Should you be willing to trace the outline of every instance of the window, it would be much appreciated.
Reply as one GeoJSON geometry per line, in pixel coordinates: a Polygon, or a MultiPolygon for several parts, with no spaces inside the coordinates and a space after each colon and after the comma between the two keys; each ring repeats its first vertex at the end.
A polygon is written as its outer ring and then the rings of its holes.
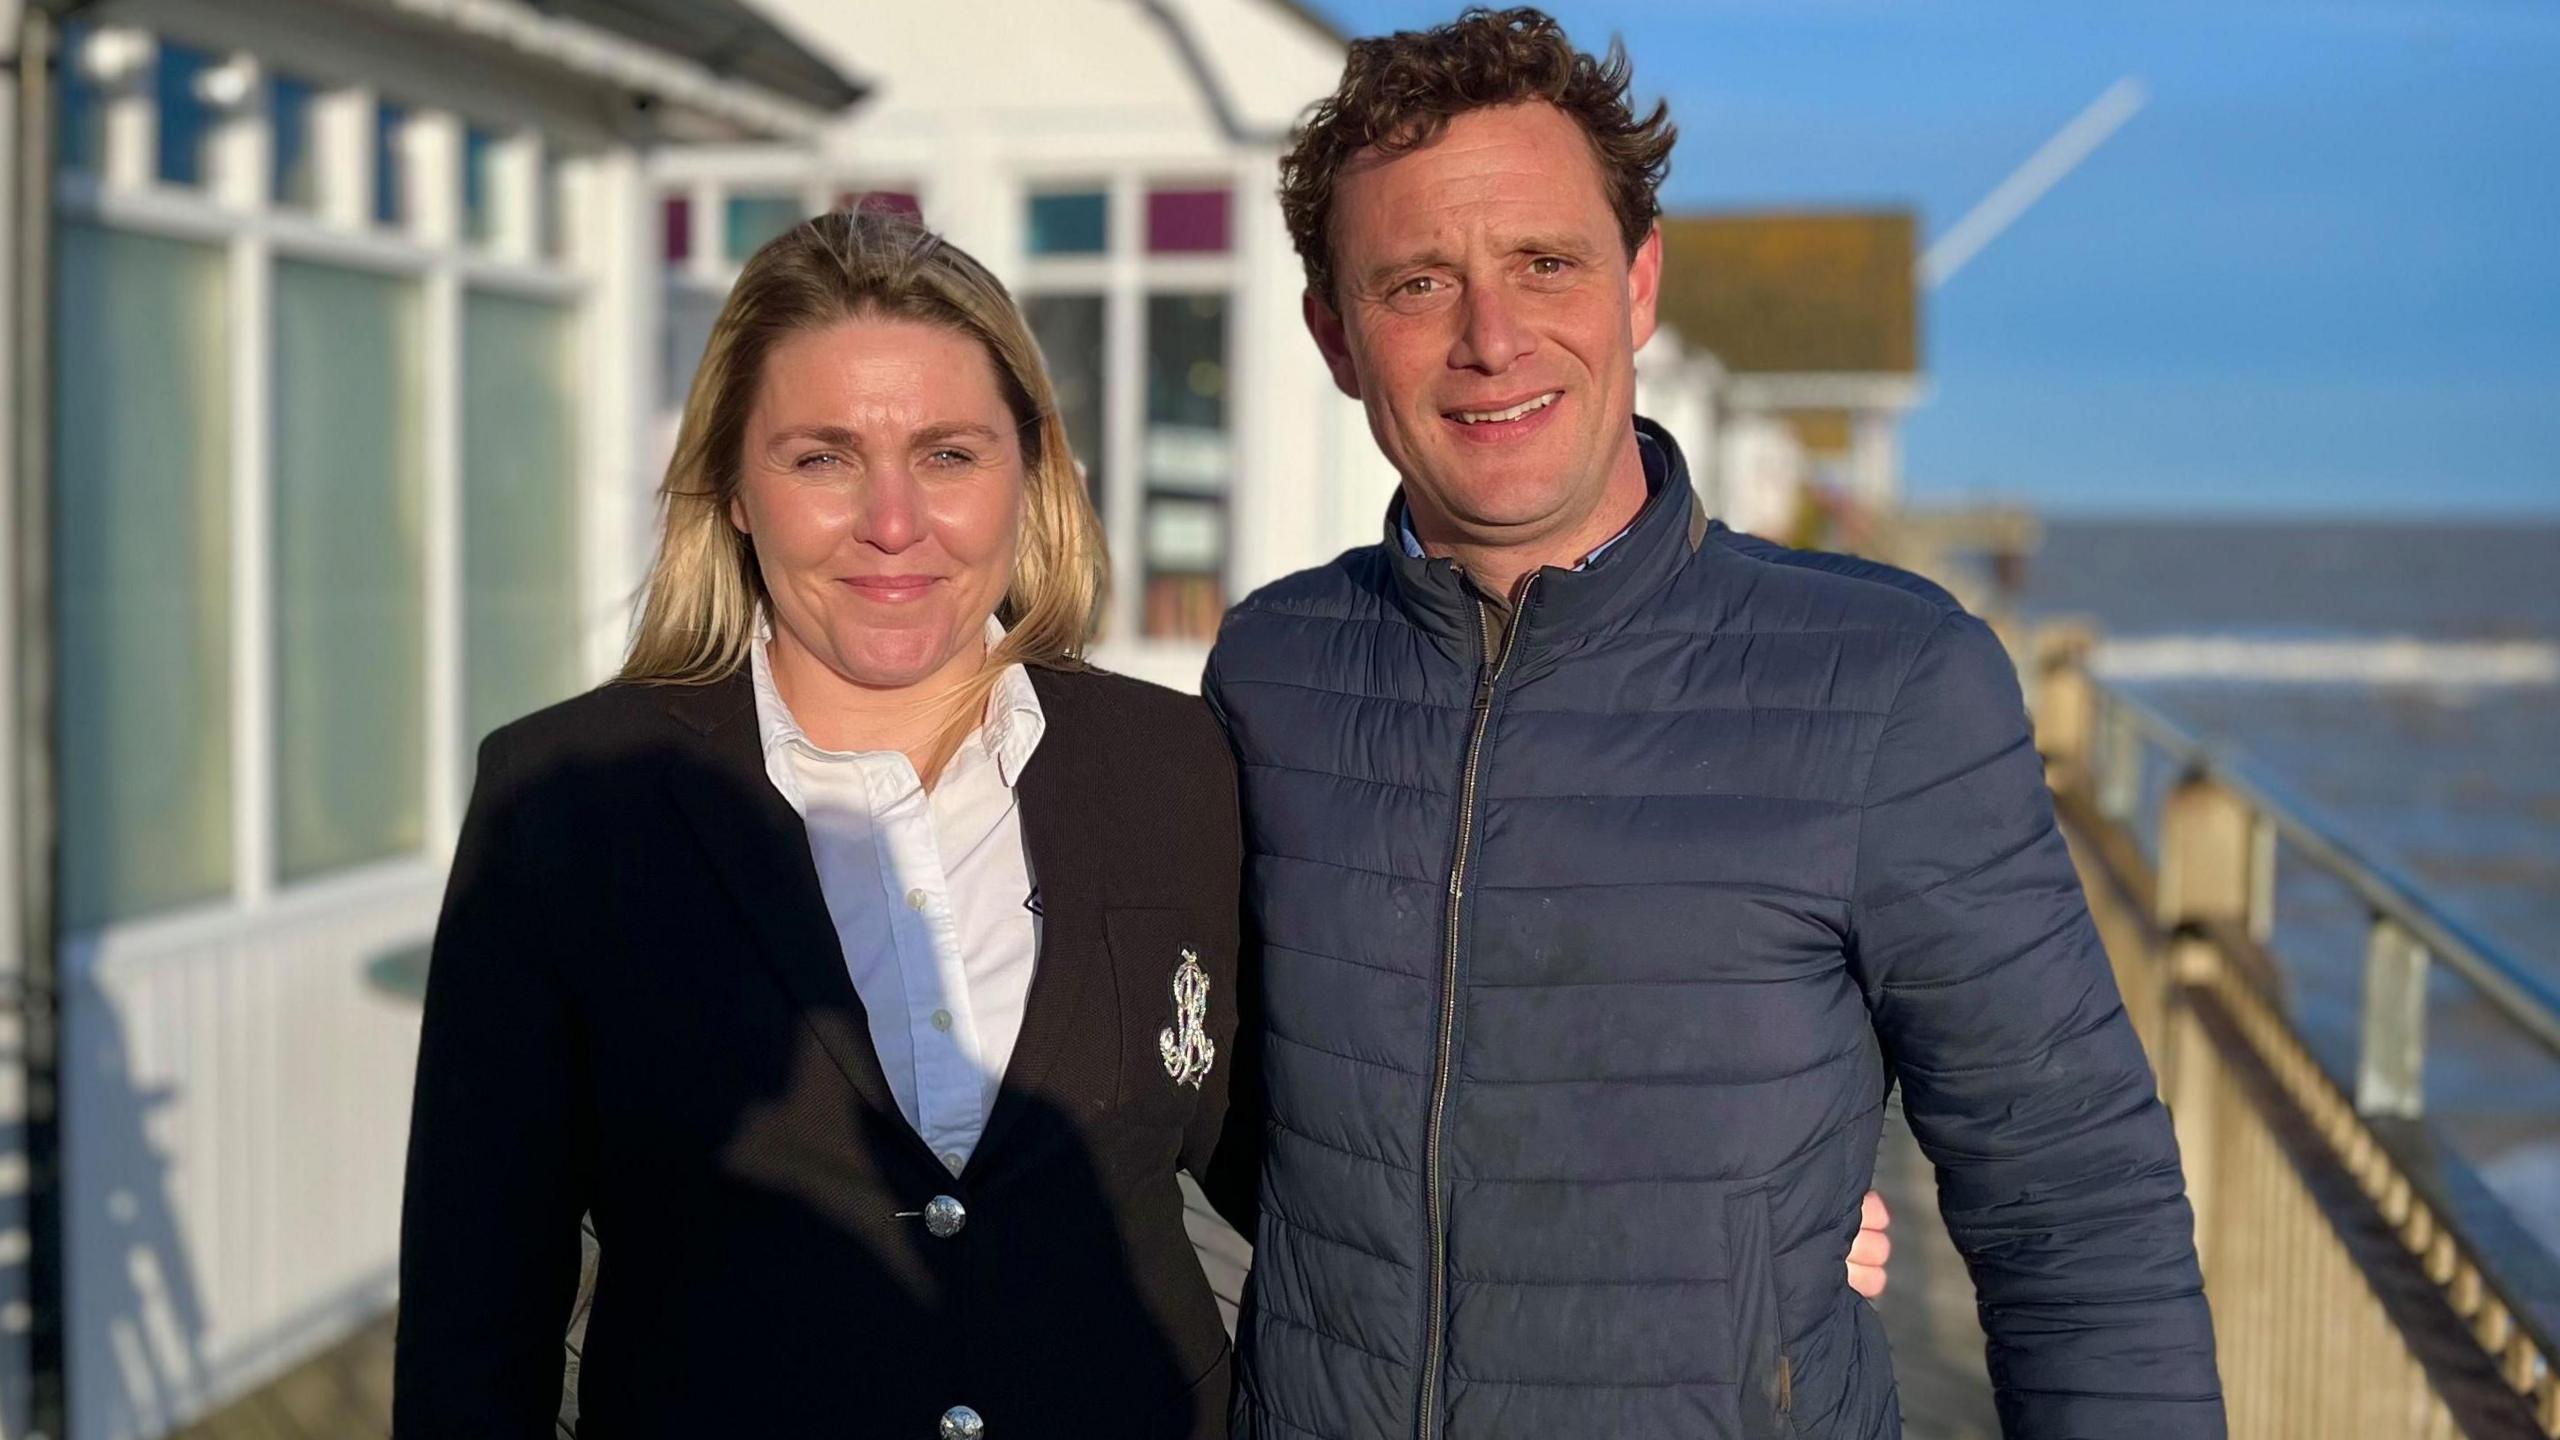
{"type": "Polygon", "coordinates": [[[70,932],[229,893],[234,879],[229,597],[232,584],[225,255],[221,248],[67,224],[59,228],[56,473],[75,482],[56,485],[58,639],[62,713],[59,762],[62,923],[70,932]]]}
{"type": "Polygon", "coordinates": [[[690,259],[691,252],[691,202],[686,196],[667,196],[661,204],[663,256],[669,266],[680,266],[690,259]]]}
{"type": "Polygon", "coordinates": [[[1225,497],[1231,468],[1227,428],[1227,303],[1223,294],[1153,295],[1147,301],[1146,427],[1142,468],[1146,504],[1141,538],[1144,573],[1142,632],[1151,637],[1196,640],[1213,639],[1225,604],[1224,570],[1228,545],[1225,497]]]}
{"type": "Polygon", "coordinates": [[[464,126],[461,168],[462,235],[470,244],[487,245],[495,239],[497,227],[492,200],[492,193],[496,183],[493,177],[499,140],[495,134],[478,126],[464,126]]]}
{"type": "Polygon", "coordinates": [[[465,297],[463,371],[463,568],[465,745],[476,745],[490,730],[579,689],[580,618],[573,476],[576,470],[573,328],[570,312],[562,305],[474,291],[465,297]]]}
{"type": "Polygon", "coordinates": [[[1083,467],[1087,488],[1098,513],[1102,508],[1106,426],[1104,379],[1106,359],[1105,298],[1096,294],[1058,294],[1027,296],[1023,307],[1041,351],[1074,452],[1083,467]]]}
{"type": "Polygon", "coordinates": [[[83,24],[66,25],[60,49],[62,60],[58,68],[58,163],[64,171],[93,175],[100,173],[104,164],[104,101],[90,73],[89,50],[96,34],[83,24]]]}
{"type": "Polygon", "coordinates": [[[216,63],[207,53],[163,39],[159,44],[152,82],[158,119],[156,175],[167,184],[195,187],[203,185],[207,174],[206,153],[217,115],[204,96],[204,80],[216,63]]]}
{"type": "Polygon", "coordinates": [[[1028,252],[1034,256],[1099,255],[1108,251],[1108,195],[1100,192],[1031,195],[1028,202],[1028,252]]]}
{"type": "Polygon", "coordinates": [[[289,880],[414,850],[424,841],[426,683],[422,455],[418,402],[421,356],[416,286],[408,280],[318,264],[279,261],[274,271],[274,429],[273,444],[274,761],[278,877],[289,880]]]}
{"type": "Polygon", "coordinates": [[[726,254],[731,261],[743,262],[768,242],[789,230],[805,218],[801,201],[796,195],[742,193],[728,196],[726,215],[726,254]]]}
{"type": "Polygon", "coordinates": [[[409,115],[405,106],[385,101],[377,104],[375,130],[374,219],[381,226],[400,229],[408,222],[406,144],[409,115]]]}
{"type": "Polygon", "coordinates": [[[919,197],[909,190],[883,189],[858,192],[848,192],[837,195],[836,208],[849,211],[877,213],[900,216],[921,222],[922,214],[919,197]]]}
{"type": "Polygon", "coordinates": [[[1226,188],[1202,189],[1161,188],[1147,195],[1147,251],[1156,255],[1191,254],[1223,254],[1230,249],[1230,193],[1226,188]]]}
{"type": "Polygon", "coordinates": [[[279,73],[270,82],[272,198],[276,205],[306,211],[317,209],[319,199],[314,126],[318,89],[308,82],[279,73]]]}

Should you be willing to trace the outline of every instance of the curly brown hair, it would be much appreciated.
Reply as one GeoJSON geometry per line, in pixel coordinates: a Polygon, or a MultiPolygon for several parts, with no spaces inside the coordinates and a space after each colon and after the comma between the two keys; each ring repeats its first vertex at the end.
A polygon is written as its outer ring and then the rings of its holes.
{"type": "Polygon", "coordinates": [[[1641,245],[1660,213],[1658,194],[1677,135],[1664,102],[1639,121],[1628,98],[1633,67],[1615,36],[1603,58],[1577,50],[1554,18],[1535,8],[1470,8],[1448,25],[1352,42],[1341,83],[1298,128],[1280,166],[1282,210],[1312,291],[1331,302],[1334,282],[1329,226],[1337,178],[1350,157],[1369,146],[1394,154],[1431,144],[1452,118],[1475,110],[1539,100],[1552,104],[1578,123],[1590,142],[1630,256],[1641,245]]]}

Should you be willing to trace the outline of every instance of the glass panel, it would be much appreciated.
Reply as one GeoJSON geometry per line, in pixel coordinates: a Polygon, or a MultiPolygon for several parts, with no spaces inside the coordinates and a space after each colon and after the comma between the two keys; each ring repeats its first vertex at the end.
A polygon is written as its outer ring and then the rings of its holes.
{"type": "Polygon", "coordinates": [[[784,233],[804,219],[801,203],[796,196],[739,194],[728,197],[726,213],[726,253],[731,260],[742,262],[771,240],[784,233]]]}
{"type": "Polygon", "coordinates": [[[1142,472],[1148,497],[1143,529],[1145,586],[1144,631],[1150,636],[1204,640],[1213,638],[1224,603],[1224,573],[1227,547],[1223,507],[1231,469],[1226,398],[1227,302],[1222,294],[1150,296],[1147,303],[1147,424],[1142,472]]]}
{"type": "Polygon", "coordinates": [[[201,186],[206,178],[205,152],[216,115],[199,93],[199,81],[217,63],[208,53],[164,40],[159,43],[154,76],[154,88],[158,117],[157,176],[172,185],[201,186]]]}
{"type": "Polygon", "coordinates": [[[914,193],[900,190],[873,190],[865,192],[848,192],[837,195],[836,209],[871,212],[903,216],[921,222],[920,201],[914,193]]]}
{"type": "Polygon", "coordinates": [[[425,678],[418,306],[413,284],[362,272],[299,262],[275,265],[274,447],[275,761],[279,874],[285,879],[414,850],[423,842],[425,678]]]}
{"type": "Polygon", "coordinates": [[[465,741],[469,747],[502,724],[575,692],[579,677],[575,494],[573,325],[567,306],[476,292],[465,297],[463,395],[465,741]]]}
{"type": "Polygon", "coordinates": [[[570,214],[571,189],[564,156],[547,148],[542,151],[540,193],[538,201],[542,256],[554,260],[568,260],[571,247],[570,214]]]}
{"type": "Polygon", "coordinates": [[[407,217],[407,182],[405,158],[405,132],[409,117],[406,107],[388,102],[379,102],[376,115],[374,209],[376,222],[390,228],[405,225],[407,217]]]}
{"type": "Polygon", "coordinates": [[[68,224],[58,231],[56,593],[60,675],[61,919],[70,931],[229,893],[232,883],[229,406],[223,250],[68,224]]]}
{"type": "Polygon", "coordinates": [[[307,210],[318,207],[318,186],[312,130],[318,87],[290,76],[276,75],[271,82],[273,200],[278,204],[307,210]]]}
{"type": "Polygon", "coordinates": [[[1104,253],[1108,247],[1108,196],[1101,193],[1031,195],[1028,215],[1029,253],[1036,256],[1104,253]]]}
{"type": "Polygon", "coordinates": [[[1167,189],[1150,192],[1147,200],[1148,252],[1156,254],[1185,253],[1224,253],[1230,248],[1230,192],[1223,188],[1211,189],[1167,189]]]}
{"type": "Polygon", "coordinates": [[[667,197],[662,204],[663,255],[669,265],[680,265],[689,259],[691,248],[691,210],[689,198],[680,195],[667,197]]]}
{"type": "Polygon", "coordinates": [[[82,61],[82,52],[95,34],[85,25],[73,24],[65,26],[60,49],[61,61],[56,70],[58,89],[58,165],[64,170],[96,176],[103,167],[103,102],[82,61]]]}
{"type": "Polygon", "coordinates": [[[1088,491],[1099,513],[1104,493],[1105,455],[1105,301],[1097,295],[1034,295],[1026,298],[1024,309],[1045,361],[1074,452],[1084,467],[1088,491]]]}
{"type": "Polygon", "coordinates": [[[471,243],[486,244],[494,238],[495,222],[491,201],[493,184],[491,172],[498,140],[496,135],[477,126],[466,126],[464,130],[461,172],[463,235],[471,243]]]}

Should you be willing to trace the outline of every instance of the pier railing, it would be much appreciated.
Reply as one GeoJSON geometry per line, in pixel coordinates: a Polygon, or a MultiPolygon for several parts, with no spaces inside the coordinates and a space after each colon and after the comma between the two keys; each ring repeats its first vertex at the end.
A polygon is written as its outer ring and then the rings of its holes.
{"type": "Polygon", "coordinates": [[[2237,762],[2090,671],[2091,634],[2065,627],[2040,634],[2025,659],[2041,749],[2128,1007],[2146,1041],[2181,1138],[2234,1436],[2560,1436],[2560,1263],[2520,1226],[2428,1115],[2429,999],[2461,1001],[2467,1044],[2489,1034],[2539,1064],[2560,1064],[2560,994],[2377,862],[2301,813],[2237,762]],[[2315,877],[2362,911],[2360,954],[2313,953],[2357,946],[2328,926],[2278,933],[2279,870],[2296,881],[2315,877]],[[2360,965],[2351,1039],[2314,1035],[2299,1003],[2306,971],[2360,965]]]}

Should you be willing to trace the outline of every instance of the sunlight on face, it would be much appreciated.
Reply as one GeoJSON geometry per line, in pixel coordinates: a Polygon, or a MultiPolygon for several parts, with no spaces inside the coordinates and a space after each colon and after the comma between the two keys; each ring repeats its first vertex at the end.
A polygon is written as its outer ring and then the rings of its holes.
{"type": "Polygon", "coordinates": [[[1634,352],[1653,332],[1658,239],[1628,255],[1595,155],[1575,121],[1549,104],[1533,102],[1460,114],[1433,143],[1397,154],[1364,149],[1340,173],[1330,225],[1337,294],[1309,299],[1307,319],[1340,387],[1366,406],[1373,434],[1402,477],[1418,516],[1482,543],[1532,544],[1586,525],[1633,443],[1634,352]]]}
{"type": "Polygon", "coordinates": [[[1002,396],[992,358],[976,339],[953,329],[915,321],[861,318],[790,336],[769,352],[744,437],[740,486],[730,509],[731,522],[749,536],[773,606],[776,671],[809,676],[823,671],[844,683],[876,690],[942,685],[967,675],[982,656],[984,625],[1009,589],[1023,517],[1025,469],[1018,423],[1002,396]]]}

